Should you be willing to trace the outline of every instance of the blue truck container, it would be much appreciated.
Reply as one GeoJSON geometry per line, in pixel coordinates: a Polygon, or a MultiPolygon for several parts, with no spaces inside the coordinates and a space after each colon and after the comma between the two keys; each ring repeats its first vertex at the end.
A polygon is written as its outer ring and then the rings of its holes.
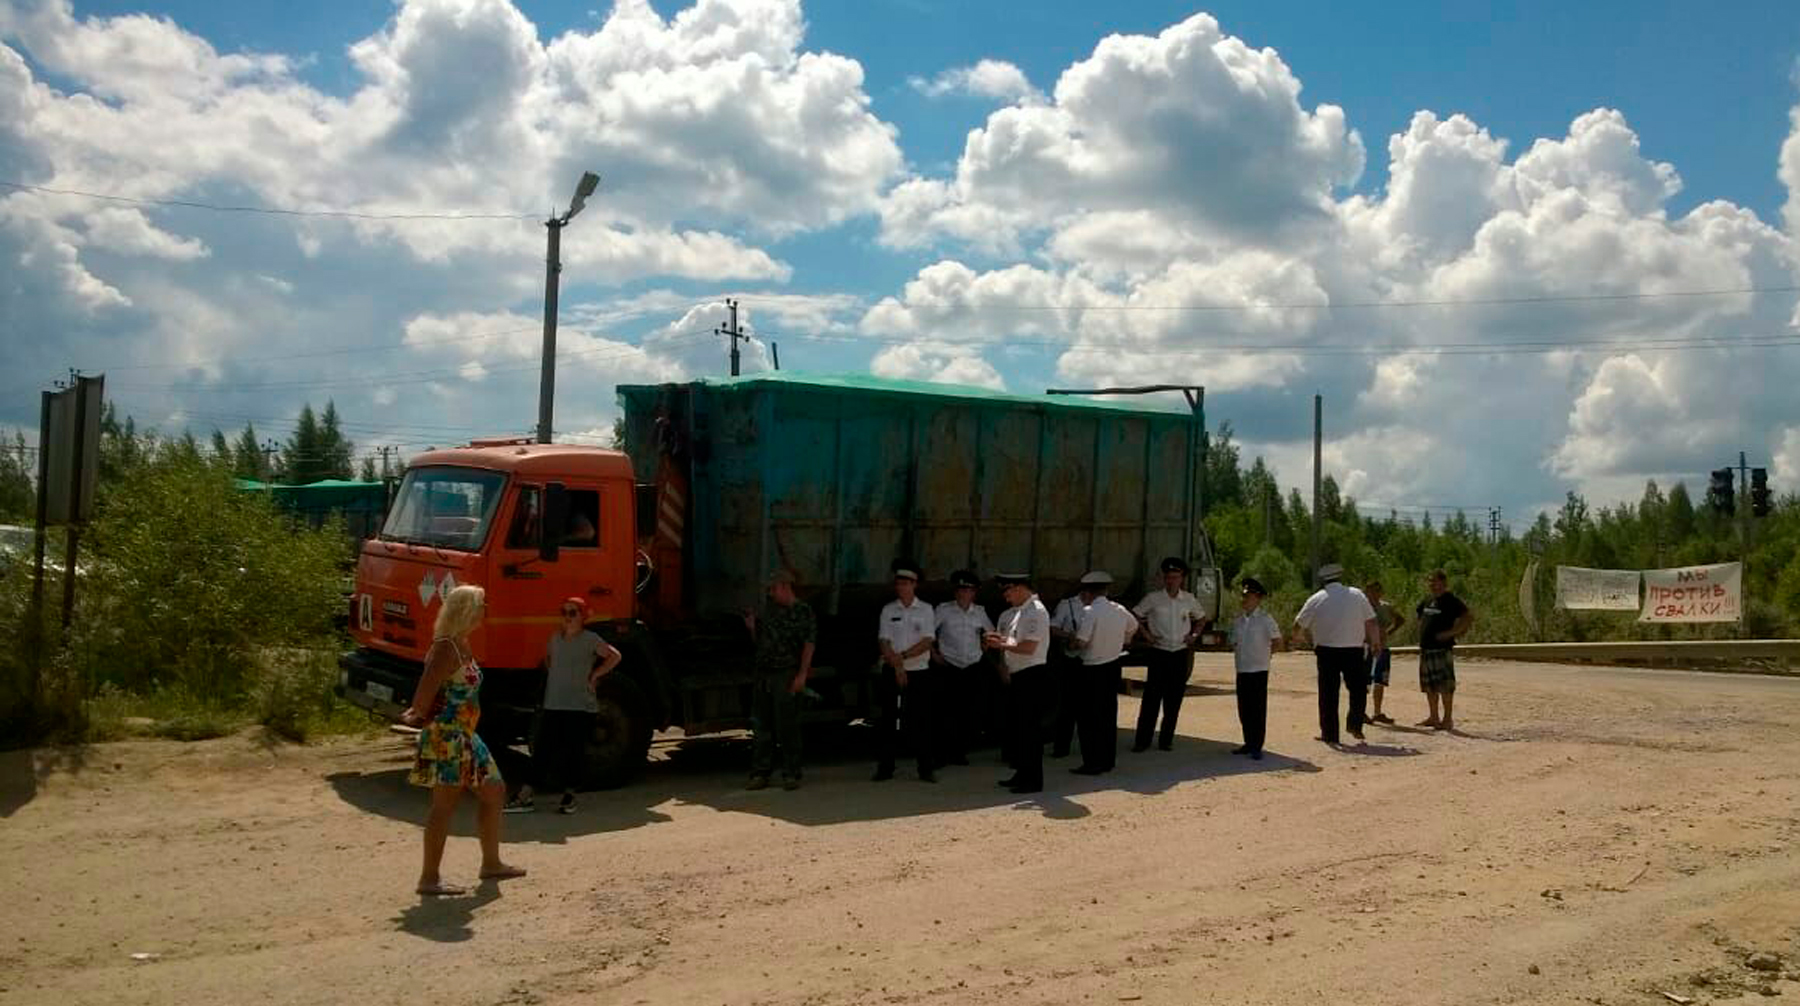
{"type": "MultiPolygon", "coordinates": [[[[1115,577],[1114,595],[1130,603],[1158,583],[1157,563],[1167,555],[1185,556],[1196,571],[1191,587],[1216,616],[1220,584],[1200,522],[1204,440],[1201,411],[1131,399],[1020,396],[961,386],[854,376],[764,374],[742,378],[620,387],[627,451],[641,480],[665,464],[679,464],[688,489],[681,577],[683,614],[699,623],[722,623],[760,601],[766,576],[779,568],[796,574],[799,593],[821,615],[820,677],[838,679],[813,718],[826,719],[835,705],[856,716],[869,697],[861,687],[844,688],[871,672],[878,658],[875,633],[879,607],[892,597],[890,563],[903,556],[922,566],[921,595],[931,601],[947,599],[950,572],[1028,570],[1047,605],[1072,591],[1085,571],[1105,568],[1115,577]]],[[[694,727],[732,720],[738,703],[701,697],[694,727]]],[[[707,666],[686,667],[678,675],[689,692],[708,690],[703,681],[726,671],[712,655],[707,666]]],[[[994,613],[1004,606],[990,584],[980,598],[994,613]]]]}

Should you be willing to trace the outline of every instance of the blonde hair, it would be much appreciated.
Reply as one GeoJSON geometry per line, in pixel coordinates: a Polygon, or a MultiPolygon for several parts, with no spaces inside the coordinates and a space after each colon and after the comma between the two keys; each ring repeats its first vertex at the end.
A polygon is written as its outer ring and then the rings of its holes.
{"type": "Polygon", "coordinates": [[[454,639],[466,635],[479,625],[485,600],[485,590],[479,586],[464,584],[456,587],[445,597],[434,627],[434,639],[454,639]]]}

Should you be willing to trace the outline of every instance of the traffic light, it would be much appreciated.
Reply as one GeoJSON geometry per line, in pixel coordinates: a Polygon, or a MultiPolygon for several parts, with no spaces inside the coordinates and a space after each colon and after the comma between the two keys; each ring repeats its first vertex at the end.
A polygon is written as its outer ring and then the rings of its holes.
{"type": "Polygon", "coordinates": [[[1728,467],[1712,471],[1707,496],[1709,504],[1716,513],[1728,516],[1735,514],[1735,491],[1733,470],[1728,467]]]}
{"type": "Polygon", "coordinates": [[[1763,468],[1750,469],[1750,498],[1752,513],[1755,517],[1766,517],[1772,510],[1771,497],[1767,479],[1767,470],[1763,468]]]}

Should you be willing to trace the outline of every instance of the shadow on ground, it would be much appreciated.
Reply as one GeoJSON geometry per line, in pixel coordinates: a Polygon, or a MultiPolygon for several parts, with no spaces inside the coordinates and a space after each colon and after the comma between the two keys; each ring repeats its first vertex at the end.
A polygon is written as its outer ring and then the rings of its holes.
{"type": "Polygon", "coordinates": [[[91,749],[84,745],[0,751],[0,819],[8,818],[36,797],[45,779],[54,774],[76,774],[86,768],[91,749]]]}
{"type": "Polygon", "coordinates": [[[473,937],[473,917],[476,911],[500,897],[500,883],[485,879],[462,896],[432,897],[421,896],[419,902],[404,909],[392,919],[396,930],[439,943],[461,943],[473,937]]]}
{"type": "MultiPolygon", "coordinates": [[[[1078,798],[1107,790],[1154,796],[1184,782],[1257,773],[1321,771],[1313,762],[1271,751],[1259,762],[1230,754],[1231,742],[1178,736],[1172,751],[1130,752],[1131,730],[1118,730],[1118,766],[1106,776],[1071,775],[1080,758],[1045,759],[1045,793],[1020,797],[996,785],[1008,772],[992,747],[971,752],[970,765],[942,768],[934,785],[917,780],[910,761],[902,757],[895,779],[872,783],[874,730],[841,727],[808,740],[804,785],[797,791],[745,790],[751,745],[744,734],[659,740],[641,778],[623,789],[582,794],[574,815],[552,814],[553,800],[542,799],[535,814],[507,815],[502,826],[506,841],[557,844],[576,836],[619,831],[671,820],[660,808],[670,803],[765,816],[795,824],[814,826],[1011,806],[1052,819],[1078,819],[1090,813],[1078,798]]],[[[416,825],[423,822],[426,796],[405,780],[412,756],[409,748],[396,747],[392,769],[331,774],[327,780],[342,800],[364,811],[416,825]]],[[[475,801],[466,797],[453,825],[452,835],[474,835],[475,801]]]]}

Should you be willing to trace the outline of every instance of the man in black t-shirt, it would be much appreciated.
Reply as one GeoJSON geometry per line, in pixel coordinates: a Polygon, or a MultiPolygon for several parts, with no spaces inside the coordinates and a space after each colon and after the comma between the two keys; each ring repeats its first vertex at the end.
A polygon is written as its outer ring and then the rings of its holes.
{"type": "Polygon", "coordinates": [[[1420,628],[1420,683],[1429,705],[1429,717],[1418,725],[1448,731],[1454,728],[1452,709],[1456,681],[1452,651],[1456,639],[1467,632],[1473,621],[1473,614],[1463,602],[1449,591],[1446,573],[1440,569],[1432,572],[1428,579],[1429,596],[1418,604],[1416,611],[1420,628]],[[1443,716],[1438,715],[1441,697],[1443,716]]]}

